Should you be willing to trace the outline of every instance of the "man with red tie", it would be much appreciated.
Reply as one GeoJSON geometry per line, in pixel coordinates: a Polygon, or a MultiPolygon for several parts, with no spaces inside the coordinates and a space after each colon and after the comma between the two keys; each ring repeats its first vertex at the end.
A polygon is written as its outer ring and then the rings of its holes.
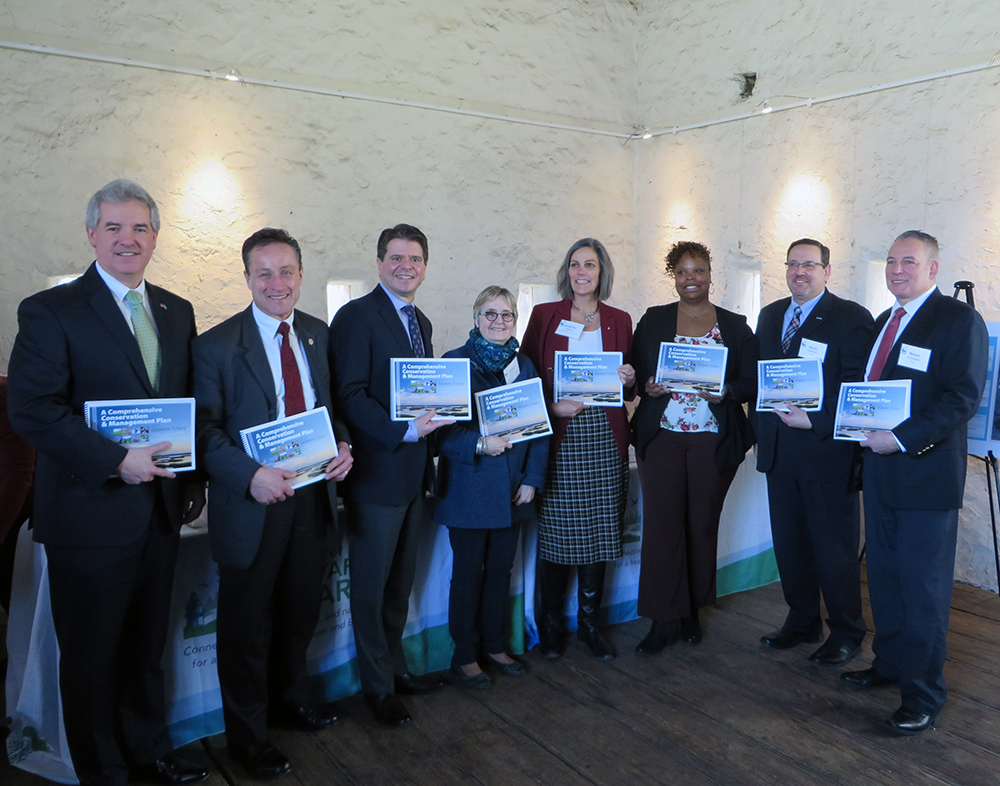
{"type": "Polygon", "coordinates": [[[939,268],[937,239],[913,229],[898,236],[887,255],[886,282],[897,303],[876,320],[876,337],[869,353],[866,380],[912,380],[910,416],[890,431],[869,432],[861,443],[865,450],[863,479],[869,591],[876,634],[873,643],[875,658],[871,668],[842,674],[840,679],[859,688],[875,688],[898,684],[902,704],[887,721],[893,731],[903,734],[920,733],[931,726],[945,703],[947,691],[943,677],[957,535],[958,510],[962,505],[967,465],[967,424],[981,402],[988,365],[988,333],[982,317],[966,304],[940,294],[934,283],[939,268]]]}
{"type": "Polygon", "coordinates": [[[214,559],[219,563],[218,666],[229,754],[255,778],[274,778],[291,770],[289,759],[270,742],[267,725],[269,717],[309,730],[323,729],[338,720],[332,705],[312,703],[307,690],[306,652],[319,618],[328,529],[336,523],[336,482],[345,478],[353,463],[346,433],[333,421],[340,454],[326,466],[326,480],[292,490],[294,472],[261,465],[242,450],[240,431],[325,405],[333,417],[325,322],[295,309],[303,276],[300,246],[284,229],[265,228],[251,235],[243,244],[244,276],[254,301],[248,308],[199,337],[193,348],[198,419],[198,448],[210,479],[209,529],[214,559]]]}

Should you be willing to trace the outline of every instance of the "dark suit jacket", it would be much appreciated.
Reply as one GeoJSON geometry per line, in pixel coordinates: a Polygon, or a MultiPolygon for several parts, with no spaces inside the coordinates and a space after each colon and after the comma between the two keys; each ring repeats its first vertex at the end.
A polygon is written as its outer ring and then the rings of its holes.
{"type": "MultiPolygon", "coordinates": [[[[343,497],[352,501],[405,506],[423,490],[429,490],[432,477],[427,440],[408,443],[402,442],[408,423],[392,421],[390,417],[390,358],[413,358],[409,337],[390,300],[379,284],[368,295],[345,304],[337,313],[330,327],[330,365],[333,373],[336,404],[351,431],[355,462],[345,484],[341,484],[343,497]]],[[[433,356],[431,323],[418,308],[416,312],[427,357],[433,356]]]]}
{"type": "MultiPolygon", "coordinates": [[[[716,450],[716,462],[719,472],[726,472],[739,466],[754,441],[753,434],[743,408],[743,403],[756,400],[756,382],[757,340],[749,328],[745,317],[716,306],[717,320],[724,345],[729,348],[725,381],[732,388],[722,403],[709,405],[718,422],[718,440],[716,450]]],[[[639,322],[633,337],[632,357],[641,396],[646,381],[656,373],[660,342],[674,342],[677,332],[678,302],[649,308],[639,322]]],[[[661,397],[642,396],[632,419],[637,454],[643,458],[646,445],[658,434],[660,419],[670,399],[669,394],[661,397]]]]}
{"type": "MultiPolygon", "coordinates": [[[[533,308],[520,350],[532,360],[543,382],[547,402],[553,402],[554,353],[568,350],[568,338],[554,334],[560,322],[571,318],[572,303],[568,298],[561,301],[539,304],[533,308]]],[[[599,309],[601,318],[603,347],[604,351],[619,351],[623,353],[623,363],[631,363],[632,323],[630,315],[626,312],[601,303],[599,309]]],[[[628,448],[631,437],[625,408],[602,407],[614,434],[621,459],[628,460],[628,448]]],[[[553,454],[558,450],[570,419],[562,417],[551,417],[553,432],[550,449],[553,454]]],[[[635,388],[625,390],[627,401],[635,398],[635,388]]]]}
{"type": "MultiPolygon", "coordinates": [[[[881,502],[891,508],[910,509],[949,510],[962,507],[967,466],[967,424],[978,408],[984,389],[988,363],[988,332],[982,317],[967,304],[945,296],[935,289],[901,333],[887,359],[881,379],[912,379],[911,416],[893,429],[893,433],[907,451],[882,456],[865,449],[866,486],[870,479],[877,483],[881,502]],[[931,350],[927,371],[920,371],[897,364],[903,343],[931,350]]],[[[891,313],[891,308],[881,314],[875,324],[871,347],[891,313]]]]}
{"type": "MultiPolygon", "coordinates": [[[[208,500],[210,533],[214,559],[219,563],[245,569],[252,563],[260,545],[267,507],[254,499],[249,490],[253,476],[261,465],[249,456],[242,447],[240,430],[276,420],[278,411],[277,394],[262,340],[252,311],[249,307],[200,336],[193,344],[195,395],[197,399],[199,455],[210,480],[208,500]]],[[[294,327],[309,365],[317,407],[325,406],[333,416],[325,323],[297,309],[294,314],[294,327]]],[[[325,488],[332,521],[336,519],[337,484],[333,481],[319,481],[325,488]]],[[[334,420],[335,436],[339,441],[349,441],[343,430],[334,420]]]]}
{"type": "Polygon", "coordinates": [[[760,312],[756,334],[759,342],[760,359],[797,358],[803,338],[828,345],[823,364],[823,406],[821,411],[808,413],[813,426],[811,430],[789,428],[773,413],[756,413],[751,401],[751,418],[757,440],[757,470],[769,472],[774,464],[777,446],[780,441],[784,467],[792,467],[790,477],[847,484],[856,448],[855,443],[831,439],[840,383],[863,380],[871,340],[872,316],[864,307],[826,291],[794,336],[787,356],[782,350],[781,343],[783,318],[792,298],[785,298],[767,306],[760,312]]]}
{"type": "Polygon", "coordinates": [[[19,331],[10,357],[8,407],[15,430],[38,448],[33,519],[35,540],[62,546],[112,546],[130,543],[141,537],[149,524],[158,489],[162,490],[168,519],[176,528],[181,524],[184,475],[130,486],[112,475],[124,458],[127,450],[87,427],[83,415],[84,401],[190,396],[190,343],[196,332],[191,303],[147,282],[146,288],[160,339],[162,358],[160,390],[152,389],[137,342],[113,296],[97,272],[95,263],[76,281],[37,293],[21,302],[18,313],[19,331]]]}
{"type": "MultiPolygon", "coordinates": [[[[512,505],[511,500],[521,485],[529,485],[539,490],[543,487],[549,448],[549,436],[519,442],[498,456],[476,456],[475,449],[480,436],[478,414],[474,406],[472,419],[441,428],[435,435],[440,452],[437,482],[438,502],[434,516],[437,523],[450,527],[483,529],[509,527],[513,522],[527,520],[533,509],[533,504],[512,505]]],[[[482,363],[471,338],[466,344],[444,354],[445,358],[470,358],[471,394],[507,384],[501,372],[493,372],[482,363]]],[[[518,355],[519,373],[514,381],[522,381],[539,377],[531,360],[524,355],[518,355]]]]}

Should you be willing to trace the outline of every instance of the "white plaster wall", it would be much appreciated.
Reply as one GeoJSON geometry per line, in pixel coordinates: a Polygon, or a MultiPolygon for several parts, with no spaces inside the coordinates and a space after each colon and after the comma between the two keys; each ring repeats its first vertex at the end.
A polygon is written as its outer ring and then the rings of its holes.
{"type": "MultiPolygon", "coordinates": [[[[1000,320],[997,255],[1000,245],[1000,159],[995,144],[1000,135],[1000,68],[655,138],[636,145],[636,252],[641,280],[661,300],[672,299],[671,287],[660,271],[660,260],[675,240],[694,239],[707,243],[715,254],[716,301],[735,307],[735,271],[741,267],[761,270],[763,305],[787,294],[782,264],[787,243],[804,235],[822,238],[832,250],[831,290],[864,302],[867,262],[883,259],[896,233],[918,227],[940,237],[942,251],[939,284],[947,295],[958,278],[976,282],[977,305],[987,320],[1000,320]]],[[[721,0],[697,4],[641,5],[638,58],[638,110],[649,126],[672,127],[688,116],[721,116],[780,93],[809,97],[821,94],[824,86],[861,75],[874,84],[899,68],[937,70],[935,64],[958,53],[986,51],[985,60],[1000,47],[996,9],[976,2],[883,2],[803,3],[787,0],[750,4],[721,0]],[[733,73],[757,70],[758,85],[753,98],[741,104],[733,73]]],[[[984,474],[981,462],[971,461],[966,507],[962,514],[957,576],[972,583],[996,587],[984,474]]]]}
{"type": "MultiPolygon", "coordinates": [[[[148,70],[0,49],[0,184],[6,296],[0,306],[0,363],[4,364],[16,329],[16,306],[22,298],[44,286],[47,275],[82,271],[93,257],[82,227],[85,200],[111,177],[131,177],[146,185],[160,203],[163,224],[149,278],[191,298],[202,331],[248,303],[238,249],[246,235],[267,224],[287,227],[303,244],[306,281],[300,306],[325,317],[324,283],[329,277],[375,282],[375,242],[380,229],[403,220],[420,226],[430,237],[430,267],[418,301],[434,321],[439,352],[464,342],[473,296],[486,284],[551,280],[566,247],[581,235],[601,236],[618,259],[629,260],[632,240],[631,150],[612,138],[148,70]]],[[[44,0],[0,9],[0,24],[92,42],[217,58],[220,64],[258,63],[295,72],[323,73],[430,93],[610,120],[631,114],[634,101],[633,27],[621,20],[624,3],[514,2],[496,10],[484,4],[376,2],[363,6],[310,2],[289,5],[268,0],[204,4],[130,3],[86,4],[44,0]]]]}

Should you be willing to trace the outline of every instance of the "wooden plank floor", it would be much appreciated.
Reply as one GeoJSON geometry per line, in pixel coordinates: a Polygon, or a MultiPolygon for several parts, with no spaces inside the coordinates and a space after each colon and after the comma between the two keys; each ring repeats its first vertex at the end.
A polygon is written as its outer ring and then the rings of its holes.
{"type": "MultiPolygon", "coordinates": [[[[838,671],[806,665],[809,645],[783,652],[762,649],[757,638],[780,625],[785,609],[777,584],[721,599],[717,608],[705,614],[705,641],[697,647],[679,644],[657,657],[636,657],[633,647],[647,630],[642,620],[614,627],[610,632],[621,656],[611,663],[595,661],[574,638],[564,659],[551,663],[529,653],[530,674],[524,678],[500,678],[493,690],[475,694],[452,687],[432,696],[405,698],[415,720],[410,727],[394,731],[377,725],[357,695],[341,702],[343,719],[334,728],[314,734],[275,730],[274,740],[293,760],[294,770],[284,784],[375,784],[608,786],[666,784],[738,786],[764,784],[852,784],[983,786],[1000,783],[1000,600],[992,592],[955,584],[946,674],[951,696],[936,729],[914,738],[899,738],[888,733],[883,722],[898,705],[898,693],[891,688],[867,693],[852,690],[837,679],[838,671]]],[[[226,757],[223,737],[189,746],[188,751],[212,765],[208,786],[252,784],[226,757]]],[[[0,763],[0,782],[6,786],[42,786],[43,780],[0,763]]],[[[868,641],[852,668],[863,668],[872,661],[868,641]]]]}

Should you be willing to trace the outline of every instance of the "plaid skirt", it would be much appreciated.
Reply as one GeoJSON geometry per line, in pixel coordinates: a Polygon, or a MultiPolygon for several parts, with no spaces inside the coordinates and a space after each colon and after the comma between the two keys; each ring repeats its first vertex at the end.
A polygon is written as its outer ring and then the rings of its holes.
{"type": "Polygon", "coordinates": [[[537,503],[539,524],[538,533],[539,558],[559,564],[582,565],[618,559],[622,556],[622,523],[626,505],[628,478],[628,462],[620,457],[612,430],[601,407],[588,407],[570,420],[559,449],[549,462],[545,487],[537,503]]]}

